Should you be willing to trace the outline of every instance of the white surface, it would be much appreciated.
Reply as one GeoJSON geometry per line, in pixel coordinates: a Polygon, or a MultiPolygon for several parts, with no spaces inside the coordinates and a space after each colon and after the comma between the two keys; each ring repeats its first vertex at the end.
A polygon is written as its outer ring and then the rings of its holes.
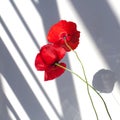
{"type": "MultiPolygon", "coordinates": [[[[40,46],[41,46],[47,43],[46,39],[46,35],[51,25],[55,23],[61,19],[65,19],[69,21],[74,21],[81,32],[80,42],[79,46],[76,50],[83,62],[85,67],[88,80],[91,85],[94,79],[98,83],[97,79],[103,81],[103,86],[99,85],[94,87],[101,89],[101,94],[104,98],[108,106],[111,115],[114,120],[120,120],[120,94],[119,96],[120,88],[120,45],[120,14],[119,9],[120,1],[109,0],[105,1],[103,0],[99,1],[91,0],[93,1],[81,0],[35,0],[1,0],[0,3],[0,49],[0,120],[61,120],[96,120],[93,110],[88,97],[86,89],[86,85],[80,81],[77,77],[66,72],[61,76],[55,80],[46,82],[44,82],[44,76],[43,72],[37,72],[34,66],[34,61],[35,57],[39,50],[40,46]],[[109,72],[103,70],[105,69],[109,72]],[[113,87],[112,82],[114,85],[113,87]]],[[[95,105],[99,115],[99,120],[109,120],[104,108],[103,104],[100,99],[95,93],[91,91],[95,105]]],[[[78,62],[73,53],[70,52],[63,61],[67,63],[67,66],[76,72],[82,75],[82,72],[78,62]]]]}

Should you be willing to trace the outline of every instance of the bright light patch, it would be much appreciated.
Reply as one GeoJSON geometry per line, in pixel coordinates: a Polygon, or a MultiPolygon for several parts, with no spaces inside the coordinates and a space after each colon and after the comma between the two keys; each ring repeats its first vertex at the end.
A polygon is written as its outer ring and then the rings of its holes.
{"type": "Polygon", "coordinates": [[[3,86],[4,92],[7,98],[11,104],[14,109],[21,120],[24,118],[26,120],[30,120],[30,119],[22,106],[16,96],[7,82],[5,78],[1,75],[1,78],[3,86]]]}
{"type": "Polygon", "coordinates": [[[15,117],[11,110],[7,107],[7,110],[9,115],[11,119],[12,120],[17,120],[17,118],[15,118],[15,117]]]}
{"type": "MultiPolygon", "coordinates": [[[[19,54],[17,50],[13,44],[12,43],[10,39],[3,28],[1,24],[0,26],[0,30],[2,34],[2,39],[5,41],[3,41],[7,48],[17,65],[24,77],[26,81],[35,95],[38,100],[42,106],[46,113],[51,119],[54,118],[57,120],[58,118],[56,114],[48,101],[48,100],[45,96],[43,92],[38,85],[32,75],[29,70],[26,66],[23,60],[19,54]]],[[[41,72],[37,72],[39,71],[35,70],[37,76],[35,76],[39,78],[37,79],[43,82],[40,83],[42,87],[43,84],[43,89],[45,89],[45,91],[48,96],[53,104],[53,106],[57,109],[55,110],[59,112],[57,113],[61,115],[61,110],[60,103],[58,98],[59,98],[57,93],[56,84],[55,86],[55,81],[51,82],[51,85],[49,82],[49,86],[46,82],[45,83],[41,76],[43,76],[43,73],[41,72]],[[53,95],[53,91],[52,94],[50,89],[51,89],[55,92],[54,93],[53,95]]],[[[30,66],[32,66],[35,64],[31,63],[32,64],[34,64],[30,66]]],[[[19,107],[18,108],[19,110],[19,107]]]]}
{"type": "Polygon", "coordinates": [[[116,17],[117,21],[118,19],[119,25],[120,23],[120,1],[118,0],[119,1],[111,0],[107,0],[108,4],[109,4],[111,9],[116,17]]]}

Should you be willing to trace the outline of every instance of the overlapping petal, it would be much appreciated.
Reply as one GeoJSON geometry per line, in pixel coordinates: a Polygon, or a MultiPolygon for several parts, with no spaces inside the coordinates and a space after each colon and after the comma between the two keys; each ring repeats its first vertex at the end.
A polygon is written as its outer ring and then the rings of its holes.
{"type": "MultiPolygon", "coordinates": [[[[46,45],[45,45],[41,48],[39,53],[37,55],[35,59],[35,65],[36,69],[41,71],[45,71],[45,80],[50,80],[55,78],[61,75],[64,71],[65,70],[55,65],[55,63],[59,63],[60,60],[65,56],[66,52],[64,48],[57,46],[53,44],[48,44],[46,45]]],[[[61,65],[66,66],[65,63],[61,63],[61,65]]]]}
{"type": "Polygon", "coordinates": [[[38,53],[35,59],[35,66],[37,70],[44,71],[45,70],[47,66],[44,62],[42,58],[40,53],[38,53]]]}
{"type": "MultiPolygon", "coordinates": [[[[60,66],[53,65],[51,66],[49,66],[45,71],[45,77],[44,75],[45,81],[46,81],[54,79],[58,77],[64,73],[65,69],[58,67],[60,66]]],[[[64,63],[59,63],[61,66],[66,67],[66,64],[64,63]]]]}
{"type": "Polygon", "coordinates": [[[56,78],[60,76],[60,75],[64,73],[65,69],[62,68],[56,65],[56,63],[66,68],[66,64],[64,63],[59,63],[61,59],[65,56],[66,52],[70,51],[71,49],[66,45],[66,41],[67,43],[73,50],[77,47],[79,43],[80,33],[77,29],[77,27],[75,23],[70,21],[67,22],[66,20],[60,20],[59,22],[53,25],[50,29],[48,33],[47,38],[49,42],[49,44],[44,45],[40,50],[40,51],[37,55],[35,59],[35,65],[36,69],[40,71],[44,71],[44,77],[45,81],[51,80],[56,78]]]}
{"type": "Polygon", "coordinates": [[[62,47],[67,51],[70,51],[70,49],[66,46],[65,41],[65,39],[69,46],[74,50],[78,45],[79,43],[80,32],[77,30],[76,24],[73,22],[67,22],[66,20],[62,20],[52,26],[49,31],[47,37],[48,41],[52,43],[56,44],[62,47]]]}

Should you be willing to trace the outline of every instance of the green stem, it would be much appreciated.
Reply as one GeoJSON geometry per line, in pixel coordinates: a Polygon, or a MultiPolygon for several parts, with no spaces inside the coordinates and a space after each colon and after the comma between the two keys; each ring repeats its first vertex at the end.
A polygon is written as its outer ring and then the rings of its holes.
{"type": "Polygon", "coordinates": [[[97,119],[98,120],[98,116],[95,108],[93,102],[89,91],[89,87],[93,89],[93,90],[101,99],[105,107],[107,113],[110,119],[111,120],[112,120],[111,116],[107,107],[106,103],[103,98],[97,90],[92,86],[88,83],[85,71],[83,64],[80,59],[76,51],[75,51],[70,47],[66,41],[65,39],[65,43],[68,48],[75,53],[76,56],[81,65],[85,79],[85,80],[80,76],[74,72],[69,69],[62,66],[58,64],[55,64],[62,68],[67,70],[68,71],[72,73],[82,80],[83,82],[87,84],[87,88],[88,94],[92,104],[94,110],[96,115],[97,119]]]}
{"type": "MultiPolygon", "coordinates": [[[[87,86],[87,90],[88,94],[89,97],[94,111],[96,116],[97,120],[99,119],[98,116],[94,103],[92,97],[90,93],[88,82],[85,71],[84,67],[77,53],[73,50],[72,49],[68,44],[65,39],[65,43],[68,48],[72,51],[73,51],[81,65],[85,79],[85,82],[87,86]]],[[[79,77],[80,77],[80,76],[79,75],[79,77]]]]}
{"type": "Polygon", "coordinates": [[[91,103],[95,113],[97,120],[98,120],[98,115],[96,109],[94,105],[94,103],[91,96],[89,88],[88,82],[85,71],[83,64],[78,56],[78,54],[74,51],[73,51],[75,54],[77,58],[81,65],[85,79],[87,86],[87,90],[91,103]]]}
{"type": "MultiPolygon", "coordinates": [[[[92,98],[90,94],[89,87],[90,86],[88,82],[86,81],[88,80],[85,80],[77,74],[72,71],[69,69],[64,67],[57,63],[55,63],[56,65],[70,72],[75,75],[79,78],[85,83],[87,84],[87,89],[90,100],[95,113],[97,120],[98,120],[98,117],[97,112],[94,105],[92,98]]],[[[92,87],[92,86],[91,85],[91,87],[92,87]]]]}
{"type": "MultiPolygon", "coordinates": [[[[102,100],[104,104],[105,108],[110,119],[111,120],[112,120],[112,119],[109,112],[106,104],[102,96],[96,91],[94,87],[92,87],[94,90],[99,96],[102,100]]],[[[87,81],[87,76],[86,78],[85,70],[83,64],[78,56],[77,52],[76,51],[72,51],[76,54],[76,56],[80,63],[82,67],[83,71],[86,81],[87,81]]],[[[87,83],[87,84],[89,88],[88,81],[87,83]]]]}
{"type": "MultiPolygon", "coordinates": [[[[110,119],[111,120],[112,120],[112,119],[109,112],[106,104],[102,96],[97,92],[95,88],[88,83],[88,86],[92,89],[93,89],[94,92],[100,97],[103,102],[108,115],[110,119]]],[[[56,63],[54,64],[62,68],[63,69],[64,69],[71,73],[75,75],[79,78],[85,83],[87,84],[85,80],[80,76],[71,70],[63,66],[58,63],[56,63]]]]}

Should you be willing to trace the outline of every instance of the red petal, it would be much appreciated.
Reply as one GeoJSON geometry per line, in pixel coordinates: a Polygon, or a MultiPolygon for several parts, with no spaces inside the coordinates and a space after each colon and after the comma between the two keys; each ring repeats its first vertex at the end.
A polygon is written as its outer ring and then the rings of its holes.
{"type": "MultiPolygon", "coordinates": [[[[72,49],[72,50],[76,49],[77,45],[78,47],[79,41],[75,42],[71,42],[71,40],[68,44],[72,49]]],[[[66,51],[70,51],[70,49],[68,49],[67,45],[66,47],[66,51]]]]}
{"type": "Polygon", "coordinates": [[[47,38],[49,42],[54,42],[52,43],[58,42],[59,38],[60,40],[59,35],[62,33],[67,31],[63,29],[66,27],[66,23],[68,23],[64,20],[62,20],[58,22],[51,27],[48,33],[47,38]]]}
{"type": "Polygon", "coordinates": [[[67,22],[66,25],[67,26],[63,28],[67,31],[67,33],[71,34],[78,29],[76,29],[76,24],[73,22],[67,22]]]}
{"type": "Polygon", "coordinates": [[[65,55],[66,53],[66,50],[64,48],[57,45],[54,45],[55,49],[58,59],[59,62],[65,55]]]}
{"type": "Polygon", "coordinates": [[[37,70],[41,70],[41,71],[46,69],[46,66],[41,57],[41,55],[42,54],[38,53],[35,59],[35,66],[37,70]]]}
{"type": "Polygon", "coordinates": [[[78,31],[77,30],[76,24],[73,22],[68,22],[64,20],[62,20],[52,26],[49,31],[47,37],[48,41],[58,45],[59,46],[64,47],[66,51],[70,51],[65,44],[64,40],[67,40],[68,43],[72,49],[74,49],[78,46],[79,42],[80,32],[78,31]]]}
{"type": "Polygon", "coordinates": [[[54,63],[59,61],[64,57],[66,52],[65,49],[57,45],[52,44],[48,44],[42,47],[40,52],[41,54],[41,56],[45,63],[48,65],[54,64],[54,63]]]}
{"type": "MultiPolygon", "coordinates": [[[[52,80],[58,77],[64,73],[65,69],[59,67],[55,65],[51,66],[45,70],[45,81],[52,80]]],[[[59,64],[63,66],[66,67],[66,64],[64,63],[61,63],[59,64]]]]}
{"type": "Polygon", "coordinates": [[[58,42],[59,38],[60,40],[59,35],[60,33],[65,32],[64,29],[63,29],[58,26],[52,26],[54,27],[50,27],[52,28],[50,29],[48,34],[47,37],[47,38],[49,42],[54,42],[52,43],[58,42]]]}
{"type": "Polygon", "coordinates": [[[56,63],[57,59],[57,55],[55,54],[55,50],[53,45],[52,44],[48,44],[46,45],[45,45],[41,48],[40,53],[41,51],[41,56],[45,63],[49,65],[54,64],[55,61],[56,63]]]}
{"type": "MultiPolygon", "coordinates": [[[[72,49],[72,50],[76,49],[77,45],[78,47],[79,41],[79,40],[76,42],[68,41],[67,43],[72,49]]],[[[72,51],[66,46],[65,42],[63,43],[59,44],[61,43],[56,43],[56,45],[63,47],[65,50],[67,52],[72,51]]]]}

